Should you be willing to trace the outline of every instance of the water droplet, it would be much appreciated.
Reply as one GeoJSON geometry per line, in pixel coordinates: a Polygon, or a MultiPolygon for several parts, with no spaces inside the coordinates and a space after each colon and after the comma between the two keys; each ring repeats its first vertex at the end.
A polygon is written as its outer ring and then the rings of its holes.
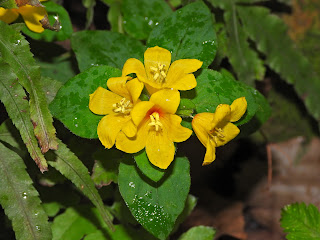
{"type": "Polygon", "coordinates": [[[78,124],[75,124],[75,127],[78,127],[78,124]]]}
{"type": "Polygon", "coordinates": [[[40,227],[41,226],[37,225],[35,227],[37,231],[41,231],[40,227]]]}
{"type": "Polygon", "coordinates": [[[150,27],[153,23],[153,21],[151,19],[148,23],[149,26],[150,24],[150,27]]]}
{"type": "Polygon", "coordinates": [[[130,187],[135,188],[135,184],[132,182],[130,182],[129,185],[130,187]]]}
{"type": "Polygon", "coordinates": [[[14,44],[17,45],[21,45],[21,40],[16,40],[18,41],[14,44]]]}
{"type": "Polygon", "coordinates": [[[22,195],[23,198],[26,199],[27,199],[27,193],[25,192],[23,192],[22,195]]]}

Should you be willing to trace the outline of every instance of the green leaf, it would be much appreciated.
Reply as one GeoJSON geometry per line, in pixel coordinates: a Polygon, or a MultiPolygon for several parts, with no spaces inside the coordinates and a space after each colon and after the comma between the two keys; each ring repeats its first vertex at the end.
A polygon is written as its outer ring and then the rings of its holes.
{"type": "Polygon", "coordinates": [[[281,75],[284,80],[293,85],[301,99],[303,99],[309,112],[313,116],[319,121],[320,117],[320,107],[319,103],[320,99],[320,84],[319,80],[315,75],[310,64],[294,47],[292,42],[287,34],[287,27],[281,19],[274,15],[266,8],[260,7],[247,7],[239,6],[238,11],[245,29],[251,39],[255,41],[257,46],[258,50],[265,54],[266,58],[265,62],[274,70],[281,75]],[[263,26],[263,31],[261,31],[261,26],[263,26]]]}
{"type": "Polygon", "coordinates": [[[190,194],[189,194],[185,204],[185,206],[182,212],[177,219],[175,223],[175,226],[173,232],[174,232],[178,229],[180,224],[184,222],[185,219],[189,216],[196,205],[197,203],[197,198],[190,194]]]}
{"type": "Polygon", "coordinates": [[[197,78],[197,87],[195,90],[195,97],[191,100],[196,106],[196,110],[198,113],[205,112],[210,112],[214,113],[216,107],[220,104],[230,104],[236,99],[240,97],[245,97],[248,104],[247,111],[242,119],[237,122],[237,125],[241,125],[248,122],[255,114],[258,108],[255,98],[252,93],[252,88],[248,86],[241,82],[235,80],[232,75],[225,72],[220,73],[209,69],[204,69],[201,73],[197,78]]]}
{"type": "Polygon", "coordinates": [[[93,156],[95,160],[95,162],[92,173],[92,179],[97,187],[100,188],[108,185],[112,182],[113,182],[117,183],[118,177],[118,169],[120,161],[120,160],[123,156],[123,153],[118,150],[114,149],[106,149],[104,150],[95,152],[93,156]]]}
{"type": "Polygon", "coordinates": [[[265,67],[263,66],[263,62],[255,51],[249,47],[249,44],[247,40],[248,36],[243,28],[240,24],[237,16],[236,5],[233,3],[227,8],[224,14],[224,18],[226,23],[226,27],[228,36],[227,43],[228,48],[226,53],[239,79],[244,82],[252,86],[255,86],[254,79],[262,80],[264,76],[265,72],[265,67]]]}
{"type": "MultiPolygon", "coordinates": [[[[111,31],[116,32],[123,33],[123,17],[121,11],[121,0],[117,0],[109,4],[109,9],[107,17],[109,22],[111,26],[111,31]]],[[[108,5],[107,2],[106,4],[108,5]]]]}
{"type": "Polygon", "coordinates": [[[121,8],[123,15],[124,27],[125,31],[133,37],[139,39],[147,39],[150,33],[154,27],[158,25],[161,21],[172,13],[172,11],[168,4],[163,0],[137,0],[133,1],[129,0],[123,0],[122,8],[121,8]]]}
{"type": "Polygon", "coordinates": [[[316,240],[320,239],[320,213],[316,206],[312,204],[308,205],[307,207],[305,203],[294,203],[296,204],[287,205],[282,209],[281,226],[284,230],[284,232],[288,233],[286,237],[289,240],[316,240]]]}
{"type": "Polygon", "coordinates": [[[161,169],[151,164],[148,158],[145,150],[143,150],[138,153],[135,154],[134,157],[136,164],[143,174],[151,180],[155,182],[159,181],[164,175],[166,172],[166,170],[161,169]]]}
{"type": "Polygon", "coordinates": [[[94,185],[94,183],[90,177],[88,170],[78,158],[61,142],[59,142],[59,149],[54,152],[55,154],[48,155],[48,162],[51,166],[55,168],[60,172],[74,184],[84,195],[88,197],[91,201],[97,208],[103,219],[110,229],[114,229],[113,228],[112,222],[110,218],[110,214],[105,208],[98,192],[94,185]]]}
{"type": "Polygon", "coordinates": [[[70,18],[67,11],[61,6],[51,1],[47,1],[49,2],[43,2],[40,4],[44,5],[47,12],[50,23],[51,23],[52,26],[56,20],[55,18],[57,15],[61,24],[61,28],[58,32],[47,29],[46,29],[41,33],[36,33],[30,30],[25,26],[22,32],[34,39],[38,40],[42,40],[50,42],[53,41],[62,41],[70,38],[70,37],[73,32],[73,30],[70,18]]]}
{"type": "Polygon", "coordinates": [[[86,24],[85,29],[88,29],[92,23],[93,21],[94,12],[94,8],[96,4],[96,0],[82,0],[82,4],[87,8],[86,17],[86,24]]]}
{"type": "Polygon", "coordinates": [[[39,147],[38,148],[38,143],[34,134],[33,126],[30,120],[29,106],[25,92],[21,85],[18,83],[16,75],[12,71],[9,65],[0,60],[0,98],[5,106],[8,113],[12,121],[19,131],[22,139],[26,146],[32,158],[36,163],[42,172],[47,170],[47,164],[45,159],[39,147]]]}
{"type": "Polygon", "coordinates": [[[202,69],[208,67],[212,62],[215,56],[217,47],[217,41],[214,29],[212,15],[210,11],[203,2],[199,1],[199,2],[192,3],[178,10],[156,26],[150,34],[147,45],[148,47],[159,46],[168,49],[172,54],[172,61],[180,59],[197,59],[203,61],[202,69]]]}
{"type": "Polygon", "coordinates": [[[56,95],[58,91],[62,86],[63,85],[61,82],[48,77],[42,77],[42,88],[46,95],[47,101],[48,105],[49,104],[52,102],[56,95]]]}
{"type": "Polygon", "coordinates": [[[80,71],[84,71],[90,67],[100,65],[107,65],[121,69],[127,59],[132,58],[142,59],[145,48],[138,40],[129,37],[119,33],[106,31],[81,31],[73,34],[71,39],[72,49],[74,50],[79,66],[80,71]]]}
{"type": "Polygon", "coordinates": [[[143,227],[159,239],[164,239],[169,235],[173,228],[176,220],[180,213],[183,211],[190,186],[189,163],[187,159],[177,157],[169,168],[161,181],[154,183],[143,176],[131,160],[120,162],[119,173],[119,189],[122,196],[134,217],[143,227]]]}
{"type": "Polygon", "coordinates": [[[18,8],[16,4],[15,0],[0,0],[0,7],[8,9],[14,8],[18,8]]]}
{"type": "Polygon", "coordinates": [[[197,226],[192,228],[182,235],[178,240],[213,240],[216,232],[212,227],[201,226],[197,226]]]}
{"type": "Polygon", "coordinates": [[[4,22],[0,21],[0,28],[2,32],[0,36],[0,50],[3,60],[8,63],[17,76],[21,85],[26,89],[29,94],[30,116],[34,126],[34,131],[41,147],[42,152],[46,152],[50,149],[57,149],[58,146],[55,135],[56,131],[52,124],[53,120],[48,108],[44,92],[43,92],[41,84],[41,77],[39,68],[36,64],[30,51],[28,43],[19,32],[12,29],[4,22]]]}
{"type": "Polygon", "coordinates": [[[41,202],[38,196],[38,193],[33,186],[33,182],[26,171],[26,167],[22,159],[14,152],[5,147],[1,142],[0,145],[0,203],[6,214],[12,222],[13,230],[15,231],[16,239],[21,240],[46,240],[44,239],[52,240],[51,235],[50,226],[48,222],[48,217],[41,206],[41,202]]]}
{"type": "Polygon", "coordinates": [[[97,127],[99,122],[103,116],[99,116],[92,113],[89,109],[89,95],[93,93],[99,86],[106,88],[106,83],[109,78],[121,76],[121,70],[107,66],[99,66],[97,67],[93,67],[69,80],[59,91],[55,98],[50,105],[50,109],[55,118],[59,119],[68,129],[78,136],[86,138],[97,138],[97,127]]]}

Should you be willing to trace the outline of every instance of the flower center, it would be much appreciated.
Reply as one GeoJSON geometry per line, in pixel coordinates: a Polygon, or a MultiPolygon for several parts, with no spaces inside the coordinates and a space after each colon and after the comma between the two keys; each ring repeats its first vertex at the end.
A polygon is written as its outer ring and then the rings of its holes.
{"type": "Polygon", "coordinates": [[[224,132],[222,128],[216,128],[218,127],[214,128],[209,132],[209,133],[212,138],[213,138],[216,143],[217,143],[217,138],[218,138],[223,141],[223,140],[225,137],[224,132]]]}
{"type": "Polygon", "coordinates": [[[160,64],[159,62],[157,67],[150,66],[152,67],[150,67],[152,74],[153,72],[153,77],[154,81],[158,83],[162,83],[165,82],[166,78],[166,75],[164,67],[165,67],[165,64],[160,64]]]}
{"type": "Polygon", "coordinates": [[[160,117],[158,112],[155,112],[151,114],[150,117],[151,122],[147,125],[150,126],[154,126],[156,131],[158,131],[162,129],[162,123],[160,121],[160,117]]]}
{"type": "Polygon", "coordinates": [[[117,103],[113,104],[113,109],[114,107],[113,111],[116,113],[129,114],[131,112],[132,106],[131,102],[125,98],[122,98],[119,103],[117,103]]]}

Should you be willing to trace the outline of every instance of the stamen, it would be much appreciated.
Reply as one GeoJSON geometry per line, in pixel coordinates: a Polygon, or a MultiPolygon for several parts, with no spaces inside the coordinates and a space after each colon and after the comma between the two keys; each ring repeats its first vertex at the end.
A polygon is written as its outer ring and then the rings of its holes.
{"type": "Polygon", "coordinates": [[[159,62],[157,67],[151,66],[150,67],[151,72],[153,72],[153,78],[155,82],[162,83],[166,81],[166,75],[165,68],[165,64],[161,64],[159,62]]]}
{"type": "Polygon", "coordinates": [[[150,126],[154,126],[156,131],[157,131],[161,130],[163,125],[162,124],[160,121],[160,117],[158,112],[154,112],[154,113],[150,115],[150,118],[151,122],[147,125],[150,126]]]}
{"type": "Polygon", "coordinates": [[[225,137],[224,132],[222,128],[213,128],[209,133],[212,138],[213,138],[216,143],[217,143],[218,140],[223,141],[225,137]]]}
{"type": "Polygon", "coordinates": [[[125,98],[122,98],[119,103],[114,104],[112,105],[114,109],[112,110],[116,113],[118,113],[129,114],[132,108],[132,105],[130,101],[125,98]]]}

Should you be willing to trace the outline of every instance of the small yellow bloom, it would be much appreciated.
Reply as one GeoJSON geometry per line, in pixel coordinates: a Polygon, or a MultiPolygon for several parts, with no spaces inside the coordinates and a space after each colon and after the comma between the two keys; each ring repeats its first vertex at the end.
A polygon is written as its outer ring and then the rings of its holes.
{"type": "MultiPolygon", "coordinates": [[[[5,22],[9,24],[10,23],[14,22],[19,16],[20,15],[22,16],[27,26],[31,31],[35,32],[40,33],[44,31],[44,29],[40,21],[41,20],[46,16],[47,16],[47,13],[44,7],[38,6],[40,7],[33,6],[26,4],[28,5],[20,6],[19,8],[9,9],[5,9],[0,7],[0,20],[5,22]]],[[[41,2],[47,0],[40,0],[41,2]]]]}
{"type": "Polygon", "coordinates": [[[137,103],[131,112],[132,119],[137,128],[137,134],[133,137],[126,136],[125,134],[120,132],[116,140],[116,147],[121,150],[128,153],[136,153],[146,147],[146,152],[150,162],[154,165],[162,169],[167,169],[174,158],[175,150],[174,142],[182,142],[186,140],[191,136],[192,132],[191,130],[181,126],[182,119],[175,114],[180,102],[180,95],[179,91],[170,89],[164,89],[159,91],[158,91],[152,95],[149,101],[144,101],[137,103]]]}
{"type": "Polygon", "coordinates": [[[124,132],[127,136],[131,137],[136,134],[136,127],[132,122],[130,113],[134,105],[139,101],[139,97],[143,88],[143,84],[136,79],[130,80],[130,77],[117,77],[115,78],[111,78],[107,81],[107,85],[110,91],[100,87],[92,94],[90,95],[89,108],[93,113],[106,116],[102,118],[98,125],[97,131],[99,139],[106,148],[111,148],[114,144],[116,138],[120,131],[124,132]]]}
{"type": "Polygon", "coordinates": [[[171,64],[171,53],[167,50],[163,48],[157,46],[155,47],[149,48],[145,51],[144,56],[144,64],[138,60],[134,58],[128,59],[124,65],[122,72],[122,76],[127,76],[128,74],[135,73],[140,81],[144,82],[149,93],[152,94],[160,89],[167,88],[171,88],[179,90],[189,90],[193,88],[197,85],[195,77],[192,73],[198,70],[202,66],[202,62],[196,59],[182,59],[175,61],[171,64]]]}
{"type": "Polygon", "coordinates": [[[246,111],[247,107],[247,103],[245,97],[242,97],[235,100],[231,105],[223,104],[218,105],[216,109],[215,113],[199,113],[194,117],[192,122],[192,126],[198,138],[201,142],[206,148],[206,154],[204,160],[203,165],[207,165],[214,161],[216,157],[215,154],[215,148],[224,145],[234,138],[238,135],[240,131],[238,127],[231,123],[239,120],[243,116],[246,111]]]}

